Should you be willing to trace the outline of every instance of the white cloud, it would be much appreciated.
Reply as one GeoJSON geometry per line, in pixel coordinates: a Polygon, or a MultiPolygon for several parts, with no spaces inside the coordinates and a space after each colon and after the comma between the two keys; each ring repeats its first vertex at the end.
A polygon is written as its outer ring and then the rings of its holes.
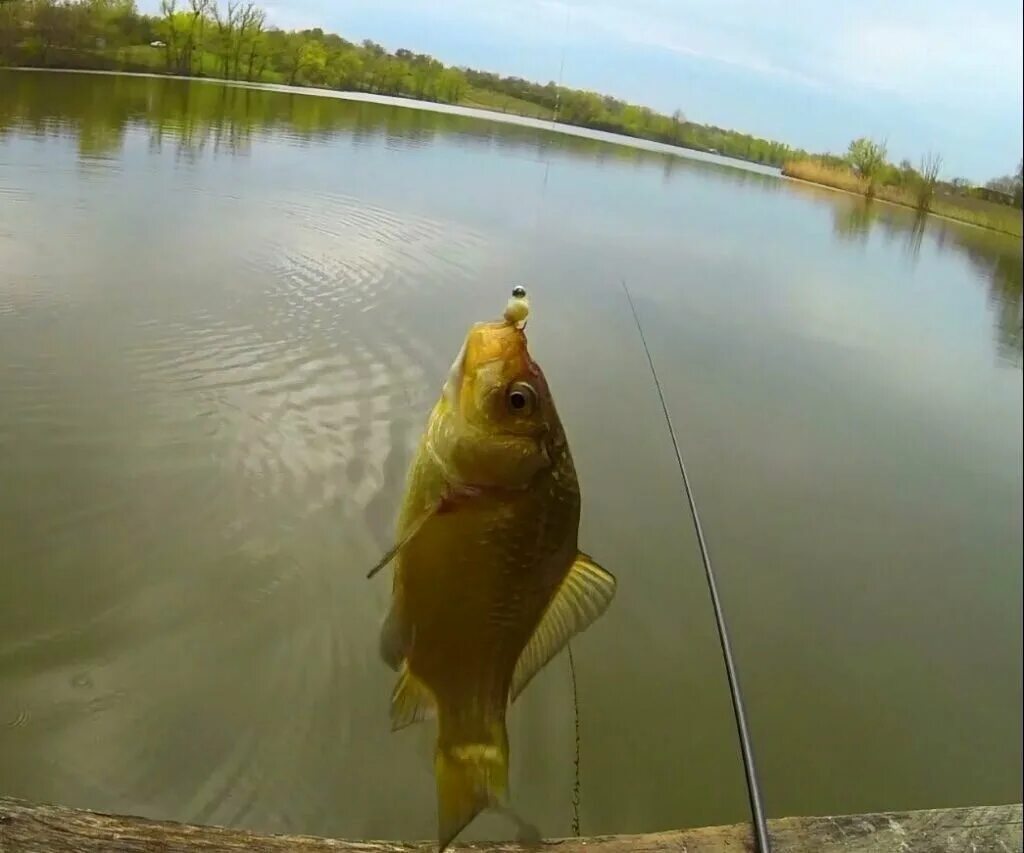
{"type": "MultiPolygon", "coordinates": [[[[441,26],[481,27],[536,44],[582,43],[595,40],[631,43],[816,88],[850,89],[916,98],[1020,99],[1022,91],[1022,5],[1014,0],[862,0],[855,4],[797,0],[784,3],[766,3],[761,0],[449,0],[431,11],[441,26]]],[[[424,15],[420,0],[354,0],[338,9],[328,0],[275,0],[267,6],[269,21],[284,28],[324,26],[356,9],[399,20],[407,14],[424,15]]]]}
{"type": "Polygon", "coordinates": [[[1022,6],[994,0],[985,5],[954,0],[893,4],[876,0],[854,6],[802,0],[776,6],[753,0],[638,0],[628,2],[570,0],[502,0],[474,4],[480,15],[506,14],[549,35],[562,32],[568,12],[568,38],[579,40],[595,34],[768,75],[808,86],[882,91],[909,97],[962,95],[985,98],[1019,98],[1022,90],[1022,6]]]}
{"type": "Polygon", "coordinates": [[[276,2],[268,4],[264,7],[266,12],[268,24],[285,30],[295,30],[310,29],[324,26],[324,18],[316,18],[306,10],[300,10],[292,8],[292,4],[276,2]]]}
{"type": "Polygon", "coordinates": [[[892,16],[885,18],[868,17],[852,23],[830,44],[830,50],[823,58],[835,78],[852,84],[911,97],[921,96],[948,99],[953,95],[986,100],[1012,96],[1019,106],[1022,88],[1022,24],[1019,4],[1014,13],[1000,18],[981,9],[937,8],[922,19],[892,16]]]}

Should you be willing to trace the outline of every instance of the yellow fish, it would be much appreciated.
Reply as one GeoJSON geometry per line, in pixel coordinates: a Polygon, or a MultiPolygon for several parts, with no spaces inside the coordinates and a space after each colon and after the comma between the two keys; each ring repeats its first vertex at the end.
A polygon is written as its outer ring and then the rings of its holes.
{"type": "Polygon", "coordinates": [[[523,326],[528,310],[524,290],[517,287],[501,321],[473,325],[451,369],[411,464],[395,545],[369,575],[395,559],[391,607],[381,633],[381,656],[399,675],[390,703],[393,730],[437,713],[438,727],[435,760],[440,851],[485,807],[507,812],[508,766],[507,707],[542,667],[607,608],[615,593],[616,579],[577,548],[581,498],[571,454],[544,375],[529,353],[523,326]]]}

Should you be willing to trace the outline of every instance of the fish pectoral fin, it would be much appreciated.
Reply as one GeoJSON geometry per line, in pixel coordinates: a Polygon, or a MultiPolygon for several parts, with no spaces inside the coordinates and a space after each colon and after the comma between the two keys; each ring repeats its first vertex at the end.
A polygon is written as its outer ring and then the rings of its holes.
{"type": "Polygon", "coordinates": [[[409,670],[408,662],[404,662],[392,695],[391,710],[392,731],[396,731],[405,727],[433,716],[436,709],[436,704],[432,694],[428,687],[409,670]]]}
{"type": "Polygon", "coordinates": [[[395,558],[403,548],[407,546],[429,520],[437,514],[453,511],[468,502],[483,495],[486,490],[482,488],[468,485],[449,485],[439,500],[421,513],[402,533],[397,543],[389,549],[367,574],[367,579],[372,578],[395,558]]]}
{"type": "Polygon", "coordinates": [[[367,574],[367,579],[371,578],[391,562],[406,545],[411,541],[424,525],[438,510],[439,506],[434,506],[426,510],[409,525],[403,533],[396,544],[392,546],[367,574]]]}
{"type": "Polygon", "coordinates": [[[403,618],[402,594],[399,588],[393,592],[392,602],[381,628],[379,638],[379,651],[384,662],[393,670],[398,672],[408,652],[410,645],[410,632],[403,618]]]}
{"type": "Polygon", "coordinates": [[[616,588],[616,578],[583,553],[579,553],[548,606],[534,632],[520,656],[513,674],[509,700],[514,701],[534,676],[578,633],[584,630],[606,610],[614,596],[616,588]]]}

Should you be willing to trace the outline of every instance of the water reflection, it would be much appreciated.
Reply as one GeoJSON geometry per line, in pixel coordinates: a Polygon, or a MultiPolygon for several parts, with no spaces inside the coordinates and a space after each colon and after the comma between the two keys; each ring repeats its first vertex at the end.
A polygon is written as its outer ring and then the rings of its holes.
{"type": "Polygon", "coordinates": [[[866,243],[875,215],[875,204],[870,200],[860,200],[852,198],[844,200],[843,204],[836,205],[833,210],[833,233],[842,240],[858,243],[866,243]]]}
{"type": "MultiPolygon", "coordinates": [[[[745,168],[738,168],[717,163],[701,161],[700,166],[701,171],[712,171],[724,181],[736,186],[755,185],[766,191],[777,191],[781,189],[781,184],[776,175],[745,168]]],[[[695,164],[687,158],[672,154],[657,154],[640,149],[635,149],[633,159],[639,162],[650,162],[660,160],[664,184],[669,184],[675,175],[691,171],[695,164]]]]}
{"type": "Polygon", "coordinates": [[[938,227],[944,231],[949,230],[949,242],[957,249],[965,253],[972,266],[989,282],[989,302],[996,318],[996,333],[1000,354],[1005,359],[1021,367],[1024,348],[1024,335],[1022,331],[1022,294],[1024,275],[1020,241],[1016,243],[1017,252],[1009,252],[995,247],[990,235],[980,229],[965,229],[941,223],[938,227]]]}
{"type": "Polygon", "coordinates": [[[775,174],[761,167],[693,159],[681,153],[668,153],[545,129],[425,110],[244,86],[159,78],[30,73],[6,72],[0,99],[0,137],[11,128],[41,136],[77,135],[81,158],[113,157],[123,150],[127,129],[139,128],[147,132],[152,150],[172,143],[180,156],[193,160],[207,151],[249,155],[254,139],[276,134],[314,145],[346,133],[357,147],[382,139],[393,149],[427,147],[442,134],[448,142],[466,142],[476,150],[489,147],[542,161],[551,157],[587,155],[593,164],[630,162],[643,167],[661,165],[666,181],[679,172],[712,170],[734,184],[755,183],[770,190],[778,187],[775,174]]]}
{"type": "MultiPolygon", "coordinates": [[[[0,485],[0,587],[0,789],[19,796],[136,814],[353,837],[425,837],[434,821],[433,776],[407,737],[390,735],[386,710],[392,677],[375,652],[387,585],[367,586],[364,574],[388,544],[407,462],[467,321],[490,315],[506,282],[536,282],[536,351],[552,381],[585,488],[583,541],[622,577],[621,599],[579,647],[584,833],[641,831],[743,820],[745,804],[720,656],[691,530],[679,524],[678,484],[645,360],[617,278],[628,276],[692,459],[720,565],[776,815],[1019,800],[1019,713],[1020,631],[1020,375],[992,363],[992,325],[1004,358],[1020,357],[1020,243],[890,206],[807,187],[726,166],[527,128],[366,103],[183,81],[0,71],[0,485]]],[[[513,708],[514,789],[524,812],[550,835],[565,834],[571,803],[574,737],[571,692],[563,658],[513,708]]]]}
{"type": "Polygon", "coordinates": [[[866,246],[872,233],[876,233],[887,242],[899,242],[906,257],[915,265],[919,260],[926,237],[940,253],[951,253],[965,257],[988,285],[989,302],[994,315],[994,329],[999,357],[1006,362],[1018,366],[1022,365],[1022,286],[1024,259],[1021,242],[987,230],[915,212],[886,203],[835,194],[837,198],[832,206],[833,232],[840,240],[866,246]]]}

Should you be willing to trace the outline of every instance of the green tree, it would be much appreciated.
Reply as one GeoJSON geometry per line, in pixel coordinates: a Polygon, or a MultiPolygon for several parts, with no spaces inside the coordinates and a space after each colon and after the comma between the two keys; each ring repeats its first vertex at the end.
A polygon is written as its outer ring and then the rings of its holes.
{"type": "Polygon", "coordinates": [[[71,5],[61,0],[36,0],[32,9],[32,34],[26,42],[29,52],[34,55],[41,64],[46,65],[52,49],[56,47],[71,47],[76,41],[76,27],[73,19],[74,11],[71,5]]]}
{"type": "Polygon", "coordinates": [[[439,74],[437,89],[439,98],[449,103],[457,103],[461,100],[466,89],[466,79],[463,73],[455,68],[448,68],[439,74]]]}
{"type": "Polygon", "coordinates": [[[286,61],[286,67],[288,71],[288,84],[293,85],[300,80],[312,83],[322,82],[326,69],[327,56],[323,45],[318,41],[306,39],[302,33],[296,33],[291,36],[286,61]]]}
{"type": "Polygon", "coordinates": [[[17,63],[17,49],[30,23],[27,4],[18,0],[5,0],[0,3],[0,59],[6,62],[17,63]]]}
{"type": "Polygon", "coordinates": [[[364,64],[359,52],[352,50],[343,50],[332,55],[330,59],[330,70],[329,77],[332,86],[341,89],[361,89],[363,84],[364,64]]]}
{"type": "Polygon", "coordinates": [[[161,0],[161,23],[158,30],[165,44],[165,53],[168,70],[181,74],[188,75],[194,73],[197,54],[202,50],[205,31],[206,17],[210,4],[210,0],[189,0],[189,9],[179,11],[176,0],[161,0]]]}
{"type": "Polygon", "coordinates": [[[852,141],[849,146],[847,156],[848,161],[855,171],[867,183],[866,195],[873,195],[875,186],[886,163],[886,146],[884,142],[877,142],[866,137],[862,137],[852,141]]]}

